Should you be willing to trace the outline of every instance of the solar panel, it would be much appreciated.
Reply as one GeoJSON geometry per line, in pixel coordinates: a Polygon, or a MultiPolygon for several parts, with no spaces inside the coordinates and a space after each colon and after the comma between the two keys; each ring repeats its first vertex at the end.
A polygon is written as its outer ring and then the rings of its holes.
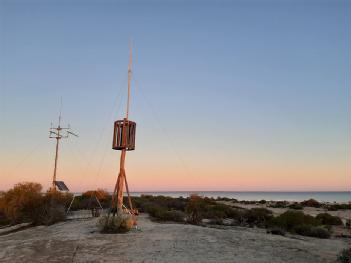
{"type": "Polygon", "coordinates": [[[57,186],[60,191],[69,191],[68,187],[67,187],[63,181],[56,181],[54,182],[56,186],[57,186]]]}

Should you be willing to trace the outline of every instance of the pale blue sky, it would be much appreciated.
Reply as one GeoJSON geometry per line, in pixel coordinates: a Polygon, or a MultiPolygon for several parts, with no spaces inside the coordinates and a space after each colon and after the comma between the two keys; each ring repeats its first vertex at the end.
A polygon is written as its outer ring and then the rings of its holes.
{"type": "MultiPolygon", "coordinates": [[[[51,175],[53,142],[47,139],[47,132],[51,121],[56,121],[59,107],[59,97],[63,97],[63,118],[82,136],[69,142],[86,155],[81,162],[84,167],[86,159],[92,159],[96,170],[109,165],[109,161],[100,161],[100,156],[115,154],[110,148],[112,121],[122,115],[113,110],[119,91],[123,89],[123,103],[126,95],[128,52],[128,38],[132,36],[134,44],[134,74],[131,119],[138,121],[137,150],[133,162],[140,163],[145,156],[162,161],[165,167],[181,166],[186,174],[193,176],[201,171],[196,169],[202,165],[210,170],[217,165],[226,166],[223,182],[233,173],[240,180],[235,167],[252,165],[257,168],[278,167],[300,168],[306,171],[301,177],[308,175],[308,167],[324,167],[332,178],[334,169],[344,181],[330,189],[350,189],[351,151],[351,1],[253,1],[108,1],[0,0],[0,73],[1,97],[0,120],[1,140],[0,157],[8,166],[4,172],[14,174],[13,184],[20,176],[22,169],[33,163],[48,162],[47,172],[51,175]],[[38,143],[44,148],[33,157],[25,158],[38,143]]],[[[328,181],[321,178],[315,189],[325,189],[328,181]]],[[[297,186],[293,190],[313,189],[313,184],[302,189],[297,186]]],[[[281,189],[288,189],[283,176],[281,189]]],[[[167,169],[160,168],[158,172],[167,174],[167,169]]],[[[227,186],[235,190],[236,184],[227,186]]],[[[261,190],[259,185],[253,189],[261,190]]]]}

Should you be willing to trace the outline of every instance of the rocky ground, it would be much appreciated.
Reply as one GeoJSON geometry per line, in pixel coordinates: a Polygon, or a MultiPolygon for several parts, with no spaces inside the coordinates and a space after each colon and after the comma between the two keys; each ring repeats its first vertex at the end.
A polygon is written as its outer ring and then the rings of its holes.
{"type": "Polygon", "coordinates": [[[140,215],[139,220],[139,230],[134,230],[126,234],[99,234],[96,224],[98,219],[78,220],[72,220],[49,226],[39,226],[0,236],[0,262],[241,262],[245,263],[256,262],[297,262],[302,263],[335,262],[339,252],[343,249],[351,246],[351,239],[346,238],[321,239],[289,235],[285,237],[267,234],[264,229],[253,229],[238,227],[229,227],[225,229],[221,229],[179,224],[158,223],[150,221],[146,215],[140,215]]]}

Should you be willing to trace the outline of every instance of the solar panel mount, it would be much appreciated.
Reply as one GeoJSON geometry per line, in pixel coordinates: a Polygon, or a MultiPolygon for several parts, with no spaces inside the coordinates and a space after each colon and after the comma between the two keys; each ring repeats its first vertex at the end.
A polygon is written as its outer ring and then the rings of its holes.
{"type": "Polygon", "coordinates": [[[63,181],[54,181],[55,184],[60,191],[69,191],[68,187],[66,185],[63,181]]]}

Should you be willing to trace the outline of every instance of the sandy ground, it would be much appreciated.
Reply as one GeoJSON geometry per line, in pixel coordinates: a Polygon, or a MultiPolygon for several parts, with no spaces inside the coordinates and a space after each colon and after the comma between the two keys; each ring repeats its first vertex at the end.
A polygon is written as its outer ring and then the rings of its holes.
{"type": "Polygon", "coordinates": [[[42,226],[31,228],[11,234],[0,236],[0,262],[243,262],[247,263],[254,262],[302,262],[306,263],[335,262],[337,253],[344,248],[351,246],[351,239],[320,239],[296,236],[290,236],[284,237],[267,234],[261,229],[252,229],[237,227],[230,227],[226,229],[221,229],[179,224],[163,224],[150,221],[146,215],[140,215],[139,220],[140,231],[134,230],[126,234],[98,234],[96,225],[97,219],[81,220],[73,220],[53,225],[48,227],[42,226]]]}

